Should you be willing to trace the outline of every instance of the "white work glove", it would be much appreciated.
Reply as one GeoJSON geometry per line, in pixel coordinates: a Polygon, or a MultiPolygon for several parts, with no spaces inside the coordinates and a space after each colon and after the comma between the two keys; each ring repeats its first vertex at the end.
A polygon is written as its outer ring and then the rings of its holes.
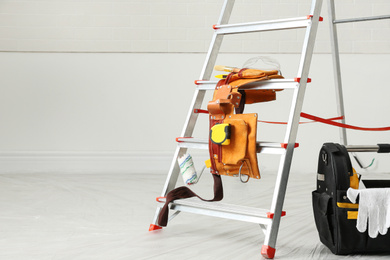
{"type": "Polygon", "coordinates": [[[387,230],[390,226],[390,188],[374,188],[358,190],[350,188],[347,191],[347,196],[351,202],[356,203],[356,199],[359,194],[359,205],[357,223],[356,227],[359,232],[365,232],[367,229],[367,222],[368,224],[368,233],[371,238],[377,238],[378,232],[382,235],[386,234],[387,230]]]}

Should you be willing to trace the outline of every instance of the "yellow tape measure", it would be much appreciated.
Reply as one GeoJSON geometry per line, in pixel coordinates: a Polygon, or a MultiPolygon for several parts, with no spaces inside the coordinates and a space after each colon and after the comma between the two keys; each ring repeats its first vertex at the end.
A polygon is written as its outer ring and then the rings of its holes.
{"type": "Polygon", "coordinates": [[[210,138],[213,143],[220,145],[229,145],[230,143],[231,130],[231,126],[229,124],[223,123],[221,124],[217,124],[212,127],[210,131],[210,138]]]}

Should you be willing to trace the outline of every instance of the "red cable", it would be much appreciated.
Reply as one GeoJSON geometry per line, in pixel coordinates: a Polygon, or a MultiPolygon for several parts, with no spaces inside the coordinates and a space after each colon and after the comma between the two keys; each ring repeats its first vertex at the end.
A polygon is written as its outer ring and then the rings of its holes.
{"type": "Polygon", "coordinates": [[[323,123],[339,127],[357,130],[368,131],[389,131],[390,129],[390,127],[380,127],[374,128],[362,127],[354,126],[346,124],[335,122],[328,119],[321,118],[316,116],[310,115],[302,112],[300,115],[305,118],[311,120],[317,121],[323,123]]]}
{"type": "MultiPolygon", "coordinates": [[[[258,120],[258,122],[273,124],[287,124],[287,122],[282,122],[268,121],[258,120]]],[[[326,119],[327,120],[332,120],[330,121],[336,120],[340,120],[344,118],[343,116],[339,116],[341,117],[337,117],[326,119]]],[[[317,121],[312,121],[310,122],[299,122],[299,124],[313,123],[317,121]]]]}
{"type": "MultiPolygon", "coordinates": [[[[372,128],[368,127],[360,127],[341,123],[333,121],[335,120],[339,120],[344,118],[343,116],[331,118],[327,119],[319,117],[302,112],[300,115],[302,117],[313,121],[331,125],[344,128],[356,130],[367,131],[390,131],[390,127],[376,127],[372,128]]],[[[258,120],[258,122],[274,124],[287,124],[287,122],[282,122],[268,121],[258,120]]],[[[206,110],[197,109],[193,112],[198,113],[208,113],[208,111],[206,110]]],[[[312,123],[314,122],[299,122],[299,124],[312,123]]]]}

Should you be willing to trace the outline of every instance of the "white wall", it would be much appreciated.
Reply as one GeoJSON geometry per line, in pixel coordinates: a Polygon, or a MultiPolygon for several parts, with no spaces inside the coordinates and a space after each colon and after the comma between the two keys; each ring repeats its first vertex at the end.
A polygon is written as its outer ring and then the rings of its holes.
{"type": "MultiPolygon", "coordinates": [[[[167,173],[175,147],[174,138],[180,134],[195,87],[193,81],[198,78],[212,33],[209,25],[216,22],[222,1],[1,1],[0,6],[0,66],[2,73],[0,103],[0,172],[92,172],[167,173]]],[[[340,41],[347,120],[351,124],[373,126],[390,125],[387,114],[390,110],[388,99],[390,90],[386,85],[390,56],[389,21],[363,23],[340,27],[340,41]]],[[[245,35],[243,40],[235,36],[224,48],[218,63],[240,66],[246,59],[262,54],[277,58],[286,77],[296,77],[301,32],[288,31],[287,35],[267,33],[261,36],[245,35]]],[[[336,113],[327,21],[321,24],[310,76],[314,80],[308,87],[303,111],[325,117],[334,117],[336,113]]],[[[318,152],[322,143],[328,141],[338,141],[338,129],[320,124],[309,124],[300,127],[298,139],[300,146],[296,151],[292,170],[299,172],[315,172],[318,152]]],[[[249,4],[249,21],[260,15],[285,17],[305,14],[309,7],[308,1],[261,1],[249,1],[237,1],[238,12],[232,14],[234,22],[244,20],[245,13],[239,8],[249,4]]],[[[347,17],[355,13],[359,16],[390,14],[390,4],[386,1],[356,1],[343,1],[340,11],[347,17]]],[[[279,93],[277,101],[248,108],[258,111],[261,120],[286,120],[291,92],[287,90],[279,93]]],[[[348,131],[351,144],[369,144],[389,141],[389,133],[348,131]]],[[[283,141],[283,127],[259,124],[259,140],[283,141]]],[[[260,155],[260,168],[265,171],[277,168],[276,158],[260,155]]],[[[201,117],[195,136],[207,136],[207,120],[201,117]]],[[[192,151],[198,166],[207,156],[206,152],[192,151]]],[[[387,160],[382,160],[375,167],[384,168],[387,160]]],[[[326,5],[322,13],[326,20],[326,5]]],[[[207,97],[202,107],[207,105],[207,97]]]]}
{"type": "MultiPolygon", "coordinates": [[[[101,0],[97,1],[81,0],[42,0],[38,1],[24,0],[1,0],[0,5],[0,50],[7,51],[73,52],[205,52],[208,48],[212,32],[212,27],[217,21],[223,0],[101,0]]],[[[347,24],[340,25],[341,51],[351,53],[389,53],[390,20],[378,22],[347,24]]],[[[311,0],[237,0],[231,19],[231,23],[302,16],[309,15],[311,0]]],[[[222,52],[260,52],[256,46],[261,46],[261,52],[292,53],[300,52],[301,46],[302,31],[293,30],[288,32],[278,33],[249,34],[231,37],[223,45],[222,52]]],[[[338,18],[358,17],[390,14],[390,2],[386,0],[345,0],[336,2],[338,18]]],[[[323,53],[329,52],[328,35],[328,24],[324,24],[320,29],[316,50],[323,53]]],[[[327,7],[324,3],[322,15],[327,20],[327,7]]]]}

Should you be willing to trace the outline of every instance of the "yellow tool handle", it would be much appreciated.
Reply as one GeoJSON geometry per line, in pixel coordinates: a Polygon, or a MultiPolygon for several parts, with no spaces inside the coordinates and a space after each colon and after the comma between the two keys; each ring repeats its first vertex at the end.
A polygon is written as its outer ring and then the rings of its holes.
{"type": "Polygon", "coordinates": [[[223,79],[227,78],[227,75],[221,74],[219,75],[215,75],[215,78],[223,79]]]}

